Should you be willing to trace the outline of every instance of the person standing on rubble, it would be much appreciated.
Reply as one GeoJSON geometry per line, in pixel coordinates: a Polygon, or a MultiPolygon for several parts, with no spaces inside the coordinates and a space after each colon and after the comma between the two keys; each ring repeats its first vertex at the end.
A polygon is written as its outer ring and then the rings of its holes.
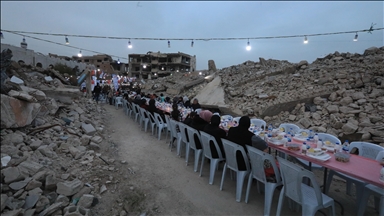
{"type": "Polygon", "coordinates": [[[94,94],[94,98],[96,101],[97,104],[99,100],[100,93],[102,89],[99,84],[98,82],[97,84],[94,88],[93,92],[94,94]]]}

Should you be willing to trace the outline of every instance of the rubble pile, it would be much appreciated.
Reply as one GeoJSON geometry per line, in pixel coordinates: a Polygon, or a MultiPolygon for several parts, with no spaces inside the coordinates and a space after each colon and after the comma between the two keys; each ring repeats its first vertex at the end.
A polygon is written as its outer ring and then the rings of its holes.
{"type": "Polygon", "coordinates": [[[113,177],[122,174],[118,167],[123,165],[98,152],[108,152],[109,144],[104,134],[109,133],[105,128],[103,118],[105,111],[92,100],[79,96],[74,98],[75,90],[81,94],[77,88],[72,88],[63,84],[59,78],[52,79],[47,73],[50,69],[44,70],[28,66],[22,66],[13,61],[9,68],[2,68],[2,74],[12,78],[4,79],[4,83],[11,83],[7,94],[1,94],[1,130],[0,134],[1,142],[1,215],[13,216],[22,215],[61,215],[70,216],[91,215],[91,208],[99,202],[101,196],[107,189],[108,184],[114,184],[119,181],[113,177]],[[60,89],[59,99],[48,97],[45,93],[56,89],[60,89]]]}
{"type": "Polygon", "coordinates": [[[362,54],[340,53],[336,52],[328,55],[323,58],[319,58],[311,64],[305,61],[301,61],[297,64],[292,64],[286,61],[266,60],[260,58],[259,62],[248,61],[243,64],[222,69],[219,73],[226,93],[226,101],[233,109],[237,108],[243,112],[238,115],[245,114],[262,118],[268,123],[274,123],[278,125],[285,122],[294,123],[303,128],[308,128],[316,131],[329,133],[339,137],[384,144],[384,47],[379,48],[373,47],[368,49],[362,54]]]}
{"type": "Polygon", "coordinates": [[[205,70],[200,72],[180,73],[174,73],[171,75],[166,77],[162,77],[155,80],[148,80],[144,86],[143,91],[147,93],[157,93],[155,94],[163,93],[169,96],[175,96],[180,94],[187,95],[192,97],[197,94],[198,91],[202,89],[206,82],[204,78],[206,74],[208,76],[209,72],[205,70]]]}

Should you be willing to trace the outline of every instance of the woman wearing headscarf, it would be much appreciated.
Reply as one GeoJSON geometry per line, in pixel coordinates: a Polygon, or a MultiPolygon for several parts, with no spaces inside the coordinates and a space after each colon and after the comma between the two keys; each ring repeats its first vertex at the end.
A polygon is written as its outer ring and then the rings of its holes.
{"type": "Polygon", "coordinates": [[[189,98],[186,96],[183,97],[184,106],[187,108],[189,108],[191,106],[189,98]]]}
{"type": "MultiPolygon", "coordinates": [[[[249,145],[254,147],[262,151],[267,151],[268,146],[266,142],[258,136],[249,131],[250,124],[250,118],[247,116],[242,116],[239,121],[239,125],[236,127],[231,127],[228,132],[227,138],[228,140],[240,145],[244,147],[244,149],[247,154],[247,150],[246,145],[249,145]]],[[[240,170],[245,170],[246,168],[245,162],[241,152],[236,152],[236,157],[239,169],[240,170]]]]}
{"type": "MultiPolygon", "coordinates": [[[[222,155],[225,159],[225,154],[221,138],[226,138],[226,132],[222,129],[219,127],[221,120],[220,116],[216,115],[213,115],[211,118],[210,124],[206,125],[203,131],[215,137],[216,142],[217,142],[220,149],[222,153],[222,155]]],[[[214,158],[218,158],[218,153],[213,143],[210,143],[210,147],[213,159],[214,158]]]]}
{"type": "Polygon", "coordinates": [[[149,104],[147,110],[153,115],[155,114],[153,113],[158,113],[162,118],[165,123],[166,120],[165,119],[164,112],[156,107],[155,103],[157,102],[153,99],[150,99],[148,103],[149,104]]]}
{"type": "Polygon", "coordinates": [[[171,115],[172,119],[176,121],[180,121],[180,111],[178,110],[178,106],[177,104],[173,104],[172,106],[172,110],[171,115]]]}
{"type": "MultiPolygon", "coordinates": [[[[204,110],[200,112],[200,114],[195,116],[192,121],[191,126],[193,128],[199,131],[199,132],[204,130],[205,126],[208,125],[213,114],[208,110],[204,110]]],[[[197,150],[202,148],[202,146],[199,139],[196,137],[194,137],[195,142],[197,150]]]]}

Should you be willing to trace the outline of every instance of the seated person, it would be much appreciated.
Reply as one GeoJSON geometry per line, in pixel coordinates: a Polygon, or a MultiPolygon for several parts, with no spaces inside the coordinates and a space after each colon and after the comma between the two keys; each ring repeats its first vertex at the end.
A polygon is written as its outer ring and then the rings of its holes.
{"type": "MultiPolygon", "coordinates": [[[[202,110],[199,115],[196,115],[193,119],[191,126],[193,128],[197,130],[198,131],[203,131],[206,125],[208,125],[213,114],[208,110],[202,110]]],[[[202,147],[200,141],[196,136],[195,139],[196,149],[201,149],[202,147]]]]}
{"type": "Polygon", "coordinates": [[[153,113],[158,113],[161,117],[163,120],[163,122],[166,122],[165,118],[164,113],[163,111],[157,108],[155,104],[157,102],[153,99],[151,99],[150,98],[149,103],[147,110],[153,115],[155,114],[153,113]]]}
{"type": "Polygon", "coordinates": [[[194,110],[201,108],[201,105],[199,104],[197,99],[195,98],[193,101],[192,105],[191,103],[191,108],[194,110]]]}
{"type": "MultiPolygon", "coordinates": [[[[266,142],[258,136],[249,131],[249,128],[251,124],[250,122],[250,118],[247,116],[242,116],[239,121],[239,125],[236,127],[231,127],[228,132],[227,138],[228,140],[240,145],[244,147],[244,149],[247,154],[247,149],[245,145],[250,145],[262,151],[263,151],[267,152],[267,148],[268,146],[266,142]]],[[[246,168],[245,162],[241,152],[237,152],[236,157],[238,165],[239,170],[245,170],[246,168]]]]}
{"type": "Polygon", "coordinates": [[[177,104],[173,104],[172,107],[173,111],[171,113],[171,118],[176,121],[180,121],[181,117],[180,118],[181,114],[179,110],[178,111],[178,106],[177,104]]]}
{"type": "Polygon", "coordinates": [[[189,126],[191,126],[193,119],[197,114],[196,112],[191,112],[191,113],[187,115],[188,116],[184,119],[183,123],[189,126]]]}
{"type": "MultiPolygon", "coordinates": [[[[211,118],[210,124],[206,125],[203,131],[215,137],[216,142],[217,142],[220,149],[223,157],[225,158],[225,154],[221,138],[225,138],[226,136],[226,132],[222,129],[219,127],[221,120],[220,116],[214,115],[211,118]]],[[[210,143],[210,147],[213,159],[214,158],[218,158],[218,153],[213,143],[210,143]]]]}

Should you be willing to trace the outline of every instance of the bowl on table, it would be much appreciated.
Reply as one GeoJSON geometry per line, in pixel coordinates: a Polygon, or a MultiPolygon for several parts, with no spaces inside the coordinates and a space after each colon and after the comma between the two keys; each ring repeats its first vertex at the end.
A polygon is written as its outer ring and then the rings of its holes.
{"type": "Polygon", "coordinates": [[[335,152],[335,157],[336,161],[343,162],[349,162],[350,158],[350,154],[341,152],[337,152],[336,154],[335,152]]]}
{"type": "Polygon", "coordinates": [[[299,144],[291,143],[289,143],[286,145],[288,150],[295,151],[299,151],[301,149],[301,145],[299,144]]]}

